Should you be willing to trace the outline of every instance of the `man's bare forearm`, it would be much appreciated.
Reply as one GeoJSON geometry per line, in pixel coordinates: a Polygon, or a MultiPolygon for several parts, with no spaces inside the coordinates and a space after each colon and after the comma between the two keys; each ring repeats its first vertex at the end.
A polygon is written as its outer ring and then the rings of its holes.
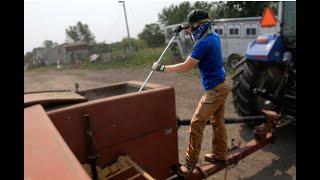
{"type": "Polygon", "coordinates": [[[196,66],[196,65],[198,62],[198,60],[196,60],[190,57],[189,57],[182,63],[180,63],[172,65],[166,65],[164,71],[165,72],[184,72],[189,70],[196,66]]]}
{"type": "Polygon", "coordinates": [[[184,64],[186,63],[177,63],[179,64],[170,65],[166,65],[165,68],[164,72],[184,72],[190,69],[184,64]]]}

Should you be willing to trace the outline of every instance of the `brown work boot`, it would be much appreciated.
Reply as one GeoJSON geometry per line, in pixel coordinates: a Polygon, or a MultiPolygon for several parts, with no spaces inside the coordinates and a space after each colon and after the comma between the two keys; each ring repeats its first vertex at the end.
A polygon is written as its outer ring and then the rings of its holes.
{"type": "Polygon", "coordinates": [[[178,171],[178,174],[181,176],[185,176],[183,177],[188,176],[192,173],[192,172],[195,167],[193,164],[187,162],[187,163],[181,166],[180,167],[178,171]]]}
{"type": "Polygon", "coordinates": [[[227,160],[225,159],[221,159],[217,157],[214,153],[208,153],[206,154],[205,155],[205,161],[213,163],[221,163],[226,164],[227,160]]]}

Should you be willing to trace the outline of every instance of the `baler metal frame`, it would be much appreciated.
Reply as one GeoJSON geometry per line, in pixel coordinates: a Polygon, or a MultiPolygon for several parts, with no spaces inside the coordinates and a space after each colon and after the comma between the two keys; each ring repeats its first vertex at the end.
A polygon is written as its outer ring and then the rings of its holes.
{"type": "MultiPolygon", "coordinates": [[[[237,124],[241,123],[260,124],[254,131],[254,138],[242,147],[233,146],[230,150],[226,164],[218,163],[198,164],[191,175],[185,179],[202,179],[210,176],[237,163],[242,159],[262,148],[273,140],[273,130],[277,128],[282,121],[277,113],[273,111],[262,110],[264,115],[242,117],[238,118],[231,118],[225,119],[225,124],[237,124]]],[[[27,109],[29,120],[35,118],[34,116],[40,116],[36,123],[44,122],[48,123],[51,127],[55,126],[53,133],[58,134],[60,138],[59,141],[63,142],[63,148],[70,148],[72,147],[65,145],[66,139],[62,139],[59,122],[54,121],[55,117],[61,116],[65,118],[69,117],[68,121],[70,121],[70,117],[64,111],[69,111],[68,107],[58,107],[58,109],[51,110],[51,106],[46,113],[42,106],[36,104],[46,105],[57,101],[61,104],[69,105],[69,103],[79,103],[78,105],[74,105],[73,108],[78,108],[82,107],[84,103],[88,104],[86,108],[90,105],[90,109],[95,107],[97,102],[103,102],[105,101],[110,103],[113,98],[106,98],[102,101],[100,100],[89,103],[77,96],[72,96],[72,98],[68,98],[64,92],[60,92],[62,98],[57,98],[57,96],[46,96],[34,94],[25,94],[25,109],[27,109]],[[63,113],[58,113],[64,109],[63,113]]],[[[138,172],[131,177],[142,177],[149,179],[155,177],[157,177],[155,173],[150,172],[149,168],[145,170],[141,169],[149,166],[137,161],[131,166],[138,172]]],[[[79,92],[81,94],[85,94],[92,91],[100,91],[106,88],[113,92],[120,87],[126,87],[129,83],[131,87],[139,88],[142,82],[129,82],[127,83],[119,83],[107,86],[107,87],[96,88],[79,92]]],[[[166,92],[169,99],[173,99],[174,95],[173,89],[166,86],[155,84],[148,84],[148,88],[155,88],[158,90],[152,90],[139,93],[139,96],[143,96],[143,97],[152,92],[166,92]]],[[[164,170],[168,172],[168,176],[166,179],[182,179],[176,173],[179,166],[178,159],[169,163],[168,169],[164,170]],[[170,170],[170,163],[172,163],[172,167],[170,170]]],[[[84,174],[77,161],[84,161],[85,154],[81,154],[81,160],[73,154],[70,150],[66,153],[74,159],[74,166],[78,168],[80,173],[84,174]]],[[[107,165],[110,167],[104,167],[102,170],[105,178],[115,173],[113,166],[107,165]]],[[[85,115],[91,112],[82,109],[80,110],[76,109],[75,111],[79,115],[73,114],[73,118],[80,117],[88,120],[88,116],[81,115],[85,111],[85,115]]],[[[190,124],[190,120],[184,120],[176,119],[176,123],[177,127],[190,124]]],[[[171,118],[171,134],[173,129],[176,129],[174,124],[175,111],[172,111],[170,116],[171,118]]],[[[125,97],[136,97],[135,93],[134,94],[121,95],[121,99],[125,97]]],[[[126,154],[136,161],[138,157],[132,157],[132,154],[126,154]]],[[[174,101],[170,101],[173,109],[175,108],[174,101]]],[[[30,137],[35,135],[29,128],[30,132],[30,137]]],[[[87,164],[87,167],[90,171],[93,167],[87,164]]],[[[65,119],[59,119],[60,123],[65,122],[65,119]]],[[[34,175],[40,175],[41,173],[34,172],[34,175]]],[[[84,180],[85,178],[90,176],[83,175],[84,180]]],[[[88,127],[83,129],[88,131],[88,127]]],[[[42,153],[41,155],[46,156],[45,153],[42,153]]],[[[97,152],[91,152],[92,155],[97,152]]],[[[101,178],[99,171],[99,180],[101,178]]],[[[96,121],[97,117],[93,116],[96,121]]],[[[158,98],[161,96],[157,96],[154,98],[158,98]]],[[[92,112],[93,113],[100,113],[98,112],[92,112]]],[[[28,160],[31,162],[32,159],[28,160]]],[[[163,170],[164,167],[160,168],[163,170]]],[[[129,90],[133,91],[134,89],[129,90]]]]}
{"type": "MultiPolygon", "coordinates": [[[[251,123],[263,123],[254,130],[254,139],[246,143],[246,145],[242,147],[236,147],[229,153],[226,164],[220,163],[213,164],[213,163],[204,164],[204,165],[197,164],[197,167],[187,179],[193,180],[194,179],[202,179],[211,176],[216,173],[224,169],[233,164],[237,164],[241,160],[258,150],[262,148],[266,145],[273,142],[273,131],[272,133],[273,128],[277,126],[281,117],[274,111],[262,110],[265,115],[255,116],[250,116],[237,118],[233,118],[225,119],[225,123],[228,124],[251,123]]],[[[191,120],[179,120],[178,118],[177,122],[178,126],[183,125],[189,125],[191,120]]],[[[181,165],[179,164],[172,166],[172,171],[176,173],[178,168],[181,165]]],[[[184,179],[184,177],[180,177],[177,173],[169,179],[184,179]]],[[[209,120],[207,124],[211,124],[209,120]]]]}

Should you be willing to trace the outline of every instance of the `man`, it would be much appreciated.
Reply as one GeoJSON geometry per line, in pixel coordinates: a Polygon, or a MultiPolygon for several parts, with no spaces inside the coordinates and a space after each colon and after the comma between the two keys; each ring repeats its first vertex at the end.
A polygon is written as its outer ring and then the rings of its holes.
{"type": "Polygon", "coordinates": [[[188,28],[184,30],[191,33],[195,43],[189,57],[182,63],[171,65],[163,65],[156,62],[153,64],[152,69],[157,71],[172,72],[183,72],[193,68],[197,65],[200,71],[201,81],[205,91],[194,113],[190,126],[190,134],[189,145],[186,154],[186,165],[181,166],[178,173],[183,176],[186,176],[190,174],[198,161],[201,148],[202,138],[204,129],[208,120],[211,120],[214,134],[212,142],[212,153],[206,154],[205,157],[206,161],[214,162],[221,161],[225,162],[227,157],[227,137],[226,128],[224,122],[224,103],[230,91],[230,89],[225,79],[225,70],[223,66],[221,51],[221,46],[219,36],[211,30],[211,23],[207,12],[195,9],[188,14],[188,28]]]}

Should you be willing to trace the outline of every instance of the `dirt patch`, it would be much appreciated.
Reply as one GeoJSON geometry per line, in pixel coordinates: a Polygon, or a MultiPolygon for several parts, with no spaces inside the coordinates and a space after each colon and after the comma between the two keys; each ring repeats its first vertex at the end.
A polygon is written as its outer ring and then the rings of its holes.
{"type": "MultiPolygon", "coordinates": [[[[248,179],[252,180],[257,179],[261,180],[268,179],[277,179],[281,180],[292,179],[296,179],[296,157],[295,128],[288,127],[278,133],[275,144],[269,145],[246,158],[228,172],[228,179],[248,179]]],[[[64,89],[74,89],[74,83],[79,83],[80,90],[85,89],[102,86],[107,84],[133,80],[144,81],[150,70],[145,69],[109,69],[111,70],[91,71],[82,70],[70,71],[51,71],[43,73],[26,73],[24,79],[24,91],[30,91],[64,89]]],[[[176,107],[177,115],[182,119],[190,119],[192,116],[199,100],[204,92],[199,79],[197,76],[174,74],[167,74],[156,72],[152,76],[149,82],[169,85],[175,88],[176,98],[176,107]]],[[[251,130],[245,127],[238,125],[228,125],[227,129],[229,141],[233,138],[239,139],[244,143],[252,138],[251,130]]],[[[184,161],[184,157],[187,146],[189,135],[189,127],[181,127],[178,131],[179,147],[179,159],[182,164],[184,161]]],[[[207,126],[204,133],[200,162],[204,163],[203,159],[205,153],[209,152],[211,148],[211,142],[212,130],[210,126],[207,126]]],[[[232,97],[230,93],[227,99],[225,110],[225,117],[237,117],[232,102],[232,97]]],[[[224,179],[224,170],[207,179],[224,179]]],[[[228,76],[230,86],[232,81],[228,76]]]]}

